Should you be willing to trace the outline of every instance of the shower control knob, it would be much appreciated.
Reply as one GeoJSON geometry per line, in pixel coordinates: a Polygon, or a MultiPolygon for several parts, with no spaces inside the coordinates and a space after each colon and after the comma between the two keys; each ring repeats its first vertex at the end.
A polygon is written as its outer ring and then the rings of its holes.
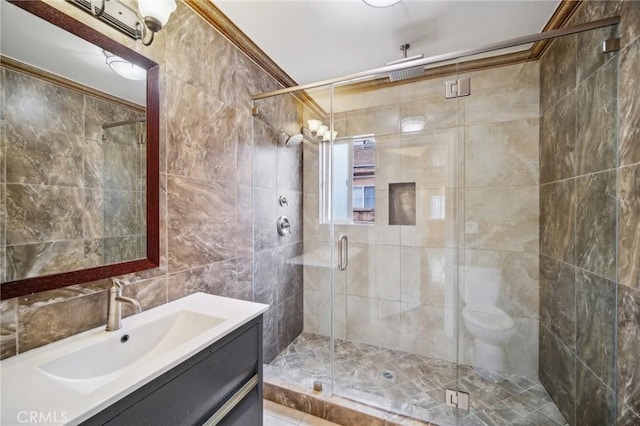
{"type": "Polygon", "coordinates": [[[290,223],[287,217],[285,216],[280,216],[277,222],[277,229],[279,234],[283,236],[290,234],[290,223]]]}
{"type": "Polygon", "coordinates": [[[279,198],[279,204],[282,206],[287,206],[288,204],[288,200],[286,196],[285,195],[281,195],[279,198]]]}

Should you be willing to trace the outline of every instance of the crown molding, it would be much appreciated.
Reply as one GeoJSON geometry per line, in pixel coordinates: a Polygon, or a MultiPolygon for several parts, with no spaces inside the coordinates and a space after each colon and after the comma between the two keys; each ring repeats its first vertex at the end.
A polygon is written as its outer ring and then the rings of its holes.
{"type": "Polygon", "coordinates": [[[142,113],[146,111],[145,107],[140,105],[123,99],[102,91],[87,86],[41,69],[5,56],[0,55],[0,66],[9,70],[21,73],[65,88],[79,92],[85,95],[90,96],[135,110],[142,113]]]}
{"type": "MultiPolygon", "coordinates": [[[[223,13],[210,0],[183,0],[188,6],[209,23],[241,51],[251,59],[266,72],[286,88],[297,86],[296,82],[267,55],[223,13]]],[[[536,41],[528,50],[436,67],[426,70],[424,75],[414,79],[392,83],[387,77],[350,85],[340,90],[357,91],[368,90],[434,78],[457,73],[474,71],[532,61],[539,59],[548,46],[551,40],[536,41]]],[[[542,32],[563,28],[583,0],[574,1],[562,0],[545,26],[542,32]]],[[[292,94],[319,116],[327,113],[304,91],[292,94]]]]}

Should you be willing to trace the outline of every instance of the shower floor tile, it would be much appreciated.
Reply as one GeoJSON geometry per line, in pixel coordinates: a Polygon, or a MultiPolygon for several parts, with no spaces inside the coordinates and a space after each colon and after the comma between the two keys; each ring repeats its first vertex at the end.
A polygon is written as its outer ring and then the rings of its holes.
{"type": "MultiPolygon", "coordinates": [[[[335,373],[334,394],[392,412],[440,425],[562,425],[566,424],[539,381],[525,377],[484,369],[478,369],[441,360],[356,342],[335,339],[335,373]],[[455,410],[444,404],[445,388],[456,388],[470,393],[470,411],[459,411],[457,420],[455,410]]],[[[315,381],[320,381],[326,389],[331,386],[331,350],[329,338],[305,332],[298,337],[264,369],[265,381],[275,380],[280,384],[311,389],[315,381]]]]}

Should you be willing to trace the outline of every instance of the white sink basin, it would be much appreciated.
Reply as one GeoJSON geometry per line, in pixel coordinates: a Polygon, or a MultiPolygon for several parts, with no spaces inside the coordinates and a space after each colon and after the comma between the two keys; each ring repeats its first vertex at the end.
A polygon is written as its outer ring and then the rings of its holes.
{"type": "Polygon", "coordinates": [[[124,319],[122,329],[112,332],[105,331],[104,325],[2,361],[0,365],[0,382],[1,390],[0,425],[20,424],[24,413],[43,413],[57,420],[53,424],[78,424],[191,357],[267,310],[268,305],[197,293],[124,319]]]}
{"type": "Polygon", "coordinates": [[[125,369],[144,362],[151,357],[174,348],[223,322],[224,319],[186,310],[182,310],[156,319],[154,321],[131,328],[126,328],[113,332],[109,332],[105,338],[98,342],[39,366],[39,370],[63,384],[81,393],[89,393],[119,377],[124,373],[125,369]]]}

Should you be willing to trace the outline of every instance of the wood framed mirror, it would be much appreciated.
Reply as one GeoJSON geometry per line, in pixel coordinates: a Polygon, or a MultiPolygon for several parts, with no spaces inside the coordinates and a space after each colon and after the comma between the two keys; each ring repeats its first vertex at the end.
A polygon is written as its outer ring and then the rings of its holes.
{"type": "MultiPolygon", "coordinates": [[[[1,0],[4,14],[7,8],[27,14],[27,19],[41,20],[90,44],[106,67],[106,57],[114,55],[146,71],[146,87],[142,81],[141,100],[127,99],[127,81],[114,84],[125,94],[112,93],[99,86],[111,77],[99,78],[98,86],[83,83],[34,63],[5,53],[11,50],[3,33],[2,66],[2,137],[0,155],[2,169],[0,215],[1,226],[0,257],[0,295],[2,300],[159,267],[159,65],[151,60],[41,1],[1,0]],[[128,162],[131,167],[127,170],[116,168],[128,162]],[[68,114],[48,108],[57,105],[68,114]],[[103,114],[99,108],[107,108],[111,112],[103,114]],[[38,98],[42,103],[30,104],[38,98]],[[88,160],[97,158],[101,163],[88,160]]],[[[72,70],[77,70],[68,54],[86,59],[87,55],[71,48],[66,51],[50,55],[72,70]]],[[[48,38],[30,25],[23,30],[37,37],[48,38]]],[[[12,31],[11,36],[21,42],[27,37],[12,31]]],[[[28,54],[37,49],[19,47],[18,51],[28,54]]]]}

